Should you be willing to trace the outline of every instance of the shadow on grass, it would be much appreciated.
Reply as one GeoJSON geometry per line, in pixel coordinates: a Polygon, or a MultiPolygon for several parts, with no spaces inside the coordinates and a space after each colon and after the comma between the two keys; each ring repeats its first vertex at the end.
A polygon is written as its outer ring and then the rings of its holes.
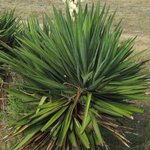
{"type": "Polygon", "coordinates": [[[145,110],[143,114],[137,114],[134,116],[134,120],[132,120],[126,119],[122,121],[125,125],[132,128],[134,130],[126,133],[126,138],[131,142],[130,144],[130,148],[128,148],[126,147],[117,140],[116,139],[115,137],[111,136],[107,136],[107,140],[109,144],[111,150],[150,150],[150,102],[146,101],[136,101],[136,106],[143,108],[145,110]]]}

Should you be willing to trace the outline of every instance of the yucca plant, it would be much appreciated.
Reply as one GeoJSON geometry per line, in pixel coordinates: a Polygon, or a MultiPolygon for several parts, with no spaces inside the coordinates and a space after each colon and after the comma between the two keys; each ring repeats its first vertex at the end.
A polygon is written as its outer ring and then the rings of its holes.
{"type": "Polygon", "coordinates": [[[19,24],[19,20],[14,14],[14,10],[5,10],[0,16],[0,51],[4,51],[8,53],[12,53],[8,50],[9,47],[7,46],[13,47],[11,48],[15,47],[16,43],[16,34],[18,34],[20,26],[19,24]]]}
{"type": "Polygon", "coordinates": [[[132,55],[134,42],[134,38],[122,41],[119,39],[122,33],[121,22],[112,28],[112,24],[114,19],[115,13],[109,15],[109,8],[105,5],[101,10],[99,2],[96,6],[93,4],[90,10],[86,4],[84,10],[79,3],[79,11],[74,20],[71,18],[68,7],[66,9],[66,16],[64,17],[61,11],[54,8],[54,15],[53,20],[45,14],[42,27],[39,24],[38,20],[33,18],[27,21],[27,25],[24,31],[24,35],[18,38],[19,46],[14,49],[9,48],[10,51],[13,52],[14,56],[4,52],[0,51],[0,60],[9,65],[11,69],[20,75],[25,83],[16,85],[16,89],[13,88],[9,90],[9,93],[17,98],[19,98],[31,106],[32,112],[25,115],[14,126],[15,130],[12,135],[16,135],[23,133],[24,137],[21,142],[17,144],[14,150],[28,148],[33,149],[61,149],[65,150],[78,149],[97,149],[107,148],[106,139],[103,138],[106,130],[111,134],[118,138],[122,143],[128,146],[129,142],[126,138],[123,131],[129,128],[120,123],[119,118],[126,118],[133,119],[133,112],[144,112],[140,109],[129,105],[133,99],[146,99],[145,92],[147,86],[146,82],[150,74],[141,72],[146,61],[136,62],[134,58],[140,54],[132,55]]]}
{"type": "MultiPolygon", "coordinates": [[[[7,53],[11,53],[13,55],[8,49],[9,47],[6,45],[10,45],[8,46],[13,47],[16,45],[16,39],[15,37],[16,35],[19,31],[19,20],[14,14],[14,10],[5,10],[0,16],[0,51],[5,51],[7,53]]],[[[1,86],[1,99],[4,99],[0,101],[3,103],[1,104],[0,105],[0,106],[2,110],[5,109],[4,106],[6,95],[3,89],[7,87],[5,83],[9,83],[11,80],[11,76],[8,70],[7,71],[2,68],[6,65],[4,63],[0,62],[0,70],[1,86]],[[1,101],[5,100],[4,101],[4,102],[1,101]]]]}
{"type": "Polygon", "coordinates": [[[14,47],[15,45],[16,40],[15,37],[17,33],[18,31],[19,33],[20,27],[19,29],[20,24],[19,26],[19,19],[14,15],[14,11],[16,10],[5,10],[0,16],[0,50],[6,51],[9,52],[11,51],[9,51],[3,46],[5,42],[5,45],[6,44],[10,46],[10,47],[14,47]],[[3,44],[2,42],[4,42],[3,44]]]}

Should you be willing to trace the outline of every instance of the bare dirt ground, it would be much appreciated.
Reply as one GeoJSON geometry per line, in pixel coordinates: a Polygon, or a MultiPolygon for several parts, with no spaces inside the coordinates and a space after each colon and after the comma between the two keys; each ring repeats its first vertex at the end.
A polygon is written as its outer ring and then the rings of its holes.
{"type": "MultiPolygon", "coordinates": [[[[121,18],[123,19],[123,23],[122,23],[124,30],[123,38],[133,37],[137,35],[138,36],[136,40],[135,46],[135,50],[137,51],[141,51],[145,49],[148,49],[148,51],[142,55],[139,59],[146,59],[150,58],[150,0],[100,0],[100,1],[102,5],[106,2],[109,6],[110,4],[111,11],[114,11],[117,7],[116,21],[120,20],[121,18]]],[[[53,5],[58,8],[64,9],[64,5],[61,0],[0,0],[0,13],[6,9],[9,8],[15,8],[16,10],[16,15],[21,16],[22,20],[26,19],[32,15],[36,15],[41,16],[43,12],[45,12],[52,16],[52,5],[53,5]]],[[[138,106],[142,107],[145,109],[145,113],[136,117],[135,119],[135,123],[128,122],[128,124],[131,124],[135,130],[136,133],[138,133],[138,136],[131,136],[131,140],[133,143],[131,150],[150,150],[150,102],[148,101],[139,101],[141,102],[136,102],[138,106]]],[[[116,150],[125,150],[125,148],[124,147],[120,147],[114,146],[116,150]]],[[[150,71],[150,63],[146,63],[146,69],[150,71]]],[[[91,3],[97,1],[95,0],[85,0],[86,2],[91,3]]],[[[6,148],[7,149],[1,147],[1,142],[0,145],[0,150],[9,150],[6,148]]],[[[0,135],[1,137],[1,133],[0,131],[0,135]]]]}

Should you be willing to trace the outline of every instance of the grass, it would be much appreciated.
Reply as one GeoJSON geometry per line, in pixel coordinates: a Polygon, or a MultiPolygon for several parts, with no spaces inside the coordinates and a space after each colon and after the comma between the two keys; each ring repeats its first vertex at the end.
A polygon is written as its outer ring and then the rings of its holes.
{"type": "MultiPolygon", "coordinates": [[[[136,51],[140,51],[144,49],[149,49],[149,51],[148,52],[143,54],[138,60],[150,58],[150,8],[150,4],[149,0],[100,0],[103,5],[106,1],[111,6],[111,10],[114,11],[117,7],[117,10],[116,21],[121,19],[122,17],[123,19],[124,34],[122,38],[126,38],[135,36],[137,35],[138,36],[136,40],[135,47],[136,51]]],[[[130,125],[134,130],[134,134],[128,133],[127,134],[127,135],[131,142],[131,146],[130,150],[149,150],[150,148],[150,108],[150,101],[135,101],[136,105],[140,107],[144,108],[145,112],[143,114],[137,115],[136,114],[135,119],[134,121],[126,120],[124,121],[125,123],[130,125]]],[[[1,12],[6,8],[16,8],[16,15],[21,16],[23,20],[24,19],[34,14],[36,15],[40,15],[41,13],[45,11],[49,14],[51,14],[52,7],[52,3],[53,4],[58,7],[63,8],[64,6],[61,0],[31,0],[33,1],[27,0],[0,0],[0,12],[1,12]]],[[[7,130],[3,128],[5,125],[6,120],[6,116],[1,113],[0,115],[0,119],[2,119],[2,122],[0,124],[0,138],[2,138],[7,132],[7,130]]],[[[110,146],[112,147],[112,150],[126,150],[126,148],[117,141],[115,141],[112,137],[110,146]]],[[[8,150],[10,147],[10,142],[4,143],[5,142],[0,142],[0,149],[4,150],[8,150]]],[[[146,64],[146,69],[150,71],[150,62],[146,64]]],[[[93,1],[91,0],[84,0],[89,2],[90,3],[93,1]]]]}
{"type": "MultiPolygon", "coordinates": [[[[150,148],[150,117],[150,113],[149,106],[150,108],[150,103],[146,101],[140,101],[142,102],[136,101],[135,102],[138,107],[144,108],[143,109],[146,111],[142,114],[141,114],[134,116],[134,121],[132,120],[124,120],[125,124],[129,125],[132,129],[133,127],[133,133],[128,132],[127,134],[126,132],[127,137],[130,141],[131,142],[130,146],[131,146],[130,150],[149,150],[150,148]]],[[[128,150],[128,148],[126,148],[118,142],[117,142],[113,140],[111,145],[110,143],[110,145],[112,148],[112,150],[128,150]]]]}

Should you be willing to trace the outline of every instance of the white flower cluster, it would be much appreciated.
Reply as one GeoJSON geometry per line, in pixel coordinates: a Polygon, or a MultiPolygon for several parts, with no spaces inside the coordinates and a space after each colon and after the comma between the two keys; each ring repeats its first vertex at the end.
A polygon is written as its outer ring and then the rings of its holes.
{"type": "Polygon", "coordinates": [[[83,2],[83,0],[63,0],[63,2],[68,4],[69,8],[69,11],[71,16],[74,21],[75,17],[75,14],[79,13],[78,12],[78,4],[80,2],[78,1],[83,2]]]}
{"type": "Polygon", "coordinates": [[[82,2],[85,0],[62,0],[64,3],[73,1],[73,2],[77,4],[79,1],[82,2]]]}

